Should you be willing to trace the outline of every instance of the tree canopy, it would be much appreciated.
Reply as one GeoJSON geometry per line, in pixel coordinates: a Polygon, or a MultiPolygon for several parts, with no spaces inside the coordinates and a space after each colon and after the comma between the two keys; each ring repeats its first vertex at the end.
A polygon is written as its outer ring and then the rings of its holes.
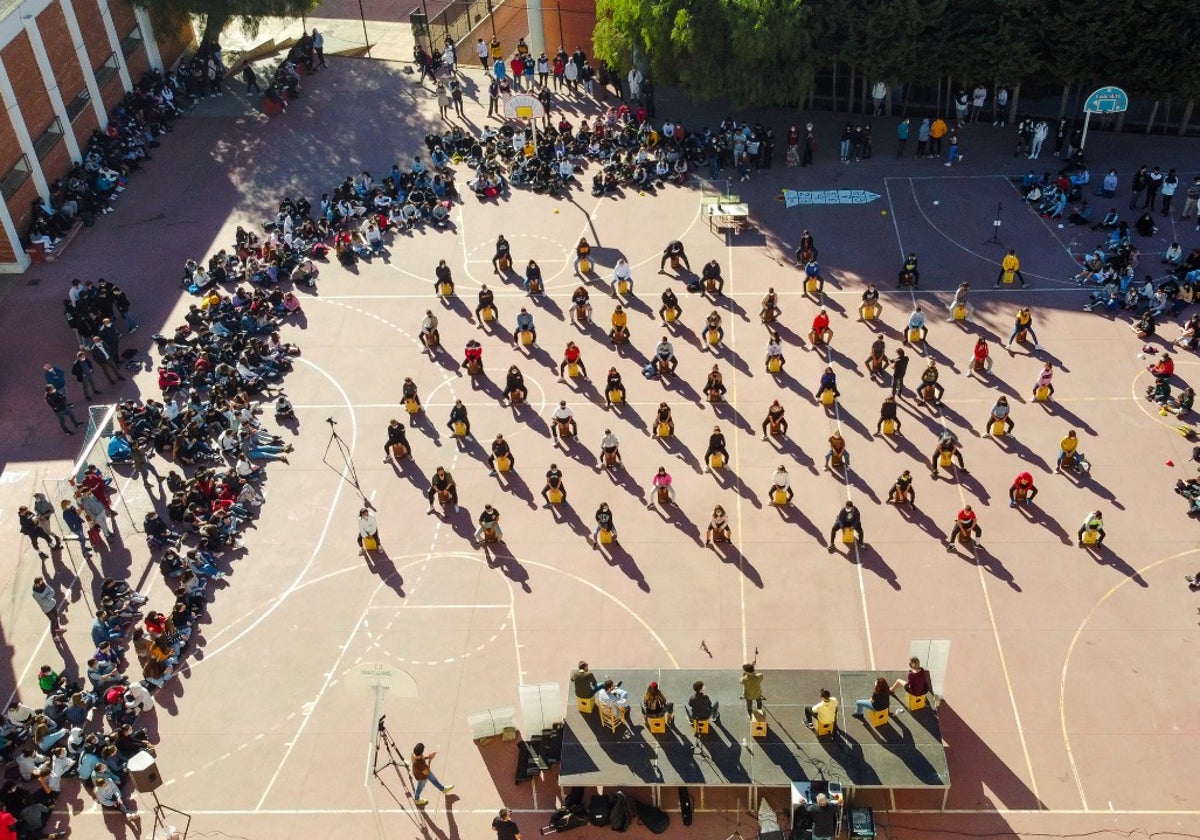
{"type": "Polygon", "coordinates": [[[234,18],[238,19],[246,32],[253,34],[264,17],[298,17],[311,11],[319,5],[320,0],[134,0],[140,5],[150,10],[170,14],[186,14],[201,17],[204,25],[201,43],[215,43],[224,29],[234,18]]]}

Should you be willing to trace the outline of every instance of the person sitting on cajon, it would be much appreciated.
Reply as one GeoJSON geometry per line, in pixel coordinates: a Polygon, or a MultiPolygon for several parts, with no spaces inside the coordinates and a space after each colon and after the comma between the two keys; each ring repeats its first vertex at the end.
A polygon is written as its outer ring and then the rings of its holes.
{"type": "Polygon", "coordinates": [[[454,405],[451,409],[447,427],[452,433],[456,433],[456,426],[461,423],[464,428],[464,437],[468,440],[474,439],[471,433],[469,420],[466,406],[462,403],[461,399],[456,399],[454,405]]]}
{"type": "Polygon", "coordinates": [[[981,335],[977,340],[973,348],[972,357],[968,365],[968,374],[978,373],[982,373],[990,370],[992,365],[989,346],[985,338],[981,335]]]}
{"type": "Polygon", "coordinates": [[[877,436],[882,434],[884,423],[890,421],[894,426],[894,433],[900,436],[902,423],[898,416],[898,405],[894,396],[888,395],[881,405],[880,417],[877,423],[877,436]]]}
{"type": "Polygon", "coordinates": [[[673,375],[678,363],[673,351],[673,347],[667,336],[664,335],[655,349],[655,355],[654,357],[656,368],[660,368],[665,364],[667,367],[667,373],[673,375]]]}
{"type": "Polygon", "coordinates": [[[875,284],[869,283],[862,294],[860,306],[858,308],[858,321],[865,321],[865,310],[869,307],[873,309],[876,318],[878,318],[881,311],[882,307],[879,301],[879,294],[875,284]]]}
{"type": "Polygon", "coordinates": [[[905,679],[896,679],[890,688],[892,695],[900,699],[898,692],[903,689],[909,695],[915,697],[923,697],[932,691],[931,677],[928,671],[922,667],[919,658],[911,657],[909,661],[909,670],[905,679]]]}
{"type": "Polygon", "coordinates": [[[899,504],[905,502],[909,503],[915,507],[915,490],[912,486],[912,476],[909,470],[905,469],[902,473],[896,480],[889,492],[887,502],[893,504],[899,504]]]}
{"type": "Polygon", "coordinates": [[[815,280],[816,284],[815,291],[817,295],[823,294],[824,279],[821,273],[819,265],[815,251],[806,263],[804,267],[806,277],[805,288],[807,293],[809,283],[815,280]]]}
{"type": "Polygon", "coordinates": [[[1077,539],[1080,545],[1084,544],[1084,537],[1086,533],[1091,533],[1096,535],[1095,544],[1102,544],[1105,538],[1105,533],[1101,511],[1097,510],[1090,513],[1083,522],[1077,534],[1077,539]]]}
{"type": "Polygon", "coordinates": [[[912,331],[919,331],[921,341],[925,341],[927,337],[928,331],[925,315],[920,305],[916,305],[910,315],[906,324],[904,343],[911,343],[910,339],[912,331]]]}
{"type": "Polygon", "coordinates": [[[665,402],[660,402],[659,406],[656,412],[654,423],[655,436],[670,436],[675,434],[675,427],[670,406],[665,402]],[[662,427],[666,425],[665,434],[662,427]]]}
{"type": "Polygon", "coordinates": [[[482,310],[487,309],[491,309],[493,318],[498,318],[498,311],[495,304],[494,296],[494,292],[488,288],[486,284],[482,284],[478,296],[478,302],[474,312],[480,326],[482,326],[483,320],[482,310]]]}
{"type": "Polygon", "coordinates": [[[711,546],[714,540],[720,542],[731,542],[731,531],[726,512],[722,506],[718,505],[714,507],[710,521],[706,531],[706,546],[711,546]]]}
{"type": "Polygon", "coordinates": [[[783,491],[786,495],[787,503],[791,503],[794,496],[794,491],[790,483],[790,477],[786,469],[785,465],[781,464],[774,473],[772,479],[772,483],[768,493],[768,498],[774,503],[776,493],[783,491]]]}
{"type": "Polygon", "coordinates": [[[1027,471],[1022,471],[1015,479],[1009,490],[1010,507],[1016,507],[1019,497],[1023,497],[1026,506],[1031,505],[1038,492],[1038,488],[1034,484],[1034,480],[1031,474],[1027,471]]]}
{"type": "Polygon", "coordinates": [[[422,321],[420,328],[420,332],[422,348],[422,352],[432,355],[432,348],[440,345],[440,335],[438,331],[438,320],[431,310],[426,310],[425,317],[422,321]]]}
{"type": "Polygon", "coordinates": [[[662,253],[659,273],[663,275],[668,259],[672,264],[672,268],[676,268],[680,262],[690,272],[690,264],[686,255],[682,242],[674,240],[667,244],[662,253]]]}
{"type": "Polygon", "coordinates": [[[957,513],[954,523],[949,531],[950,536],[947,542],[947,552],[954,552],[954,544],[956,540],[961,540],[971,547],[978,547],[982,532],[971,505],[967,505],[957,513]]]}
{"type": "Polygon", "coordinates": [[[932,477],[936,478],[938,474],[938,467],[944,453],[948,453],[950,457],[956,459],[960,470],[965,473],[970,473],[965,467],[960,444],[954,432],[948,429],[943,429],[934,452],[931,457],[931,465],[932,477]]]}
{"type": "Polygon", "coordinates": [[[878,336],[872,343],[869,355],[864,361],[864,365],[868,368],[869,374],[871,378],[882,375],[890,363],[890,360],[887,355],[885,342],[882,336],[878,336]]]}
{"type": "Polygon", "coordinates": [[[658,311],[664,327],[667,322],[667,314],[668,310],[674,310],[676,319],[682,315],[682,310],[677,297],[672,289],[665,289],[661,295],[662,305],[658,311]]]}
{"type": "Polygon", "coordinates": [[[618,303],[611,317],[611,322],[612,328],[609,333],[610,343],[613,344],[624,343],[629,340],[630,334],[628,328],[628,316],[623,307],[618,303]]]}
{"type": "Polygon", "coordinates": [[[590,540],[594,548],[598,548],[601,531],[609,533],[614,544],[619,542],[612,512],[607,502],[602,502],[594,515],[596,526],[590,540]]]}
{"type": "Polygon", "coordinates": [[[692,686],[694,694],[689,698],[687,712],[689,721],[708,721],[719,722],[719,701],[712,701],[704,691],[704,682],[697,680],[692,686]]]}
{"type": "Polygon", "coordinates": [[[835,551],[835,541],[837,537],[843,530],[848,528],[854,531],[858,543],[861,548],[866,548],[861,521],[861,514],[852,501],[847,501],[839,512],[831,529],[828,547],[830,554],[835,551]]]}
{"type": "Polygon", "coordinates": [[[457,487],[450,473],[439,465],[432,477],[430,487],[427,493],[429,507],[427,512],[434,512],[434,498],[445,494],[450,504],[453,504],[455,513],[459,512],[457,487]]]}
{"type": "Polygon", "coordinates": [[[595,676],[590,670],[587,661],[580,661],[577,668],[571,672],[570,678],[577,698],[582,699],[591,699],[601,687],[595,676]]]}
{"type": "Polygon", "coordinates": [[[389,424],[387,432],[387,440],[384,447],[385,454],[384,463],[389,463],[389,456],[398,461],[411,450],[406,437],[406,432],[403,423],[396,419],[392,419],[389,424]]]}
{"type": "Polygon", "coordinates": [[[710,402],[718,402],[722,401],[727,389],[723,382],[723,376],[719,369],[719,365],[714,365],[708,376],[703,391],[710,402]]]}
{"type": "Polygon", "coordinates": [[[774,400],[768,410],[767,414],[762,423],[762,440],[768,440],[768,431],[774,435],[787,435],[788,423],[785,416],[785,410],[778,400],[774,400]]]}
{"type": "Polygon", "coordinates": [[[493,266],[494,274],[500,274],[499,262],[504,261],[506,264],[511,265],[512,257],[509,243],[501,233],[497,240],[494,254],[491,260],[493,266]]]}
{"type": "Polygon", "coordinates": [[[827,366],[821,376],[818,388],[814,391],[819,401],[826,391],[832,391],[835,398],[840,397],[840,393],[837,387],[837,379],[836,374],[830,366],[827,366]]]}
{"type": "Polygon", "coordinates": [[[704,289],[709,290],[711,286],[715,287],[714,291],[716,295],[722,295],[724,282],[721,273],[720,265],[716,259],[712,259],[702,267],[701,277],[704,289]]]}
{"type": "Polygon", "coordinates": [[[781,314],[781,310],[778,304],[778,296],[773,287],[770,287],[766,296],[762,299],[760,311],[760,318],[764,324],[771,323],[778,319],[781,314]]]}
{"type": "Polygon", "coordinates": [[[622,284],[627,284],[630,295],[633,295],[633,281],[631,267],[624,257],[620,257],[614,267],[613,281],[612,286],[612,293],[615,297],[622,284]]]}
{"type": "Polygon", "coordinates": [[[786,361],[783,354],[783,346],[781,338],[777,332],[772,331],[769,336],[768,342],[765,355],[765,368],[768,372],[772,372],[772,360],[776,362],[779,371],[782,369],[786,361]]]}
{"type": "Polygon", "coordinates": [[[565,374],[569,366],[578,366],[584,380],[588,378],[586,367],[582,361],[580,348],[573,341],[569,341],[565,349],[563,359],[560,364],[559,369],[560,375],[559,382],[565,382],[565,374]]]}
{"type": "Polygon", "coordinates": [[[996,422],[1003,422],[1006,426],[1006,431],[1010,434],[1015,426],[1015,424],[1010,415],[1011,409],[1005,396],[1000,396],[992,408],[984,430],[984,435],[992,434],[992,428],[996,422]]]}
{"type": "Polygon", "coordinates": [[[402,398],[401,402],[406,405],[411,401],[415,402],[418,411],[421,407],[419,398],[418,389],[416,384],[411,377],[405,377],[402,387],[402,398]]]}
{"type": "Polygon", "coordinates": [[[673,716],[674,704],[668,700],[656,682],[651,682],[648,687],[643,697],[642,706],[643,715],[648,718],[667,717],[669,721],[673,716]]]}
{"type": "Polygon", "coordinates": [[[592,306],[589,301],[590,295],[585,287],[579,286],[572,294],[572,300],[571,317],[572,321],[581,327],[584,321],[590,321],[592,318],[592,306]]]}
{"type": "Polygon", "coordinates": [[[508,369],[503,396],[511,404],[523,401],[528,392],[522,373],[515,364],[508,369]]]}
{"type": "Polygon", "coordinates": [[[518,345],[521,340],[522,333],[529,332],[531,340],[531,346],[537,346],[537,334],[533,316],[525,307],[522,307],[517,317],[513,337],[513,343],[514,347],[518,345]]]}
{"type": "Polygon", "coordinates": [[[621,456],[619,450],[619,440],[609,429],[605,429],[600,445],[601,454],[598,460],[597,468],[602,468],[605,466],[606,458],[611,458],[614,466],[621,463],[621,456]]]}
{"type": "Polygon", "coordinates": [[[481,344],[476,339],[470,339],[465,346],[464,351],[464,359],[462,363],[462,367],[472,374],[482,371],[482,361],[483,349],[481,344]]]}
{"type": "Polygon", "coordinates": [[[586,238],[581,238],[575,249],[575,256],[573,266],[574,274],[581,276],[585,273],[581,271],[581,263],[585,261],[591,264],[590,255],[591,247],[586,238]]]}
{"type": "Polygon", "coordinates": [[[1052,382],[1053,374],[1052,363],[1046,362],[1043,367],[1034,383],[1031,393],[1036,399],[1038,396],[1038,392],[1045,388],[1048,392],[1048,397],[1052,397],[1054,393],[1054,386],[1052,382]]]}
{"type": "Polygon", "coordinates": [[[544,502],[543,508],[549,508],[552,506],[549,495],[552,490],[561,494],[561,503],[565,505],[569,504],[562,472],[558,468],[556,464],[552,463],[546,474],[546,483],[541,492],[544,502]]]}
{"type": "Polygon", "coordinates": [[[713,343],[709,337],[710,333],[715,332],[717,337],[715,344],[719,344],[723,341],[724,333],[721,315],[717,310],[713,310],[706,318],[705,329],[704,333],[706,341],[711,344],[713,343]]]}
{"type": "Polygon", "coordinates": [[[918,404],[923,405],[927,402],[932,402],[934,406],[940,406],[944,395],[944,387],[938,381],[940,373],[935,360],[929,359],[926,367],[921,373],[921,380],[918,395],[918,404]]]}
{"type": "Polygon", "coordinates": [[[447,295],[453,294],[454,290],[454,285],[451,270],[444,259],[441,259],[435,269],[435,291],[438,295],[442,295],[442,286],[448,286],[447,295]]]}
{"type": "Polygon", "coordinates": [[[620,374],[615,367],[611,367],[607,375],[606,380],[604,394],[607,408],[611,408],[614,394],[621,400],[625,400],[625,388],[620,374]]]}
{"type": "Polygon", "coordinates": [[[839,432],[835,431],[828,440],[830,447],[825,456],[824,471],[831,471],[831,463],[835,458],[849,470],[850,464],[850,456],[843,437],[839,432]]]}
{"type": "Polygon", "coordinates": [[[508,460],[508,468],[515,471],[515,458],[508,443],[504,438],[502,434],[497,434],[490,447],[491,451],[488,457],[489,471],[489,476],[497,476],[496,460],[502,458],[508,460]]]}
{"type": "Polygon", "coordinates": [[[805,706],[805,725],[810,729],[815,729],[814,720],[823,727],[832,727],[835,733],[837,729],[837,717],[838,701],[828,690],[823,688],[820,692],[820,700],[811,707],[805,706]]]}
{"type": "Polygon", "coordinates": [[[1057,457],[1055,471],[1060,472],[1065,461],[1069,465],[1073,462],[1077,452],[1078,444],[1078,440],[1076,431],[1072,429],[1068,433],[1060,442],[1060,451],[1057,457]]]}
{"type": "Polygon", "coordinates": [[[497,543],[504,544],[503,535],[499,523],[500,516],[499,511],[490,504],[486,504],[478,519],[478,527],[473,538],[477,545],[483,542],[488,534],[493,534],[497,543]]]}
{"type": "Polygon", "coordinates": [[[676,492],[672,484],[672,478],[664,467],[660,466],[653,477],[649,488],[648,499],[648,509],[652,510],[656,508],[656,502],[665,493],[670,502],[674,504],[676,500],[676,492]]]}
{"type": "Polygon", "coordinates": [[[830,328],[830,318],[826,310],[823,307],[813,319],[812,326],[808,337],[811,344],[818,346],[828,343],[832,335],[830,328]]]}
{"type": "Polygon", "coordinates": [[[557,443],[561,433],[564,437],[568,434],[572,437],[578,437],[577,423],[574,418],[572,409],[568,407],[565,400],[560,400],[559,404],[552,413],[550,420],[551,431],[553,440],[557,443]]]}
{"type": "Polygon", "coordinates": [[[714,426],[709,441],[708,446],[704,454],[704,461],[706,465],[706,471],[711,471],[711,459],[714,454],[720,454],[726,464],[729,460],[729,455],[727,450],[725,437],[722,432],[720,426],[714,426]]]}

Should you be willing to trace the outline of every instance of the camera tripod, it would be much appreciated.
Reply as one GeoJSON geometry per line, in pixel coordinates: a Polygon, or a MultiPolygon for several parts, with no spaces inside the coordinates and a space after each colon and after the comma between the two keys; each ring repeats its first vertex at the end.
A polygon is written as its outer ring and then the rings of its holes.
{"type": "Polygon", "coordinates": [[[380,773],[391,767],[396,767],[398,773],[402,767],[408,778],[408,782],[411,788],[413,781],[410,767],[403,757],[401,752],[385,726],[386,715],[381,715],[377,726],[375,760],[372,774],[377,778],[380,773]],[[381,751],[386,752],[387,760],[381,767],[378,760],[381,751]]]}
{"type": "Polygon", "coordinates": [[[374,509],[361,488],[349,445],[344,440],[338,433],[336,428],[337,422],[331,417],[325,420],[329,424],[331,437],[328,442],[322,459],[324,463],[337,473],[357,491],[362,500],[362,505],[367,508],[374,509]],[[344,463],[344,467],[340,469],[328,461],[329,453],[335,446],[344,463]]]}

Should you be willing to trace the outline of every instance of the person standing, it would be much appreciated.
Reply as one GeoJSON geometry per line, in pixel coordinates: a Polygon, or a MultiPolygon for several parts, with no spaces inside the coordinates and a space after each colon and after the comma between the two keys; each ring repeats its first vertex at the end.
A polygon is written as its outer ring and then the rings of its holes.
{"type": "Polygon", "coordinates": [[[499,99],[500,101],[500,86],[499,81],[493,78],[489,84],[488,90],[489,102],[487,117],[491,117],[494,115],[500,118],[499,99]]]}
{"type": "Polygon", "coordinates": [[[483,69],[486,75],[489,65],[489,55],[488,48],[482,37],[479,37],[475,46],[475,51],[483,69]]]}
{"type": "Polygon", "coordinates": [[[747,714],[752,716],[756,707],[760,712],[763,708],[764,698],[762,687],[764,675],[760,672],[756,672],[756,663],[745,663],[742,667],[742,672],[740,676],[740,681],[742,688],[742,696],[745,701],[747,714]]]}
{"type": "Polygon", "coordinates": [[[456,114],[461,118],[465,118],[463,93],[461,83],[456,77],[452,77],[449,86],[452,103],[456,114]]]}
{"type": "Polygon", "coordinates": [[[115,384],[118,380],[122,381],[126,378],[118,371],[116,360],[116,355],[104,339],[99,335],[94,335],[92,339],[91,350],[93,362],[103,371],[110,384],[115,384]]]}
{"type": "Polygon", "coordinates": [[[509,808],[501,808],[492,822],[492,828],[496,835],[498,840],[522,840],[522,836],[519,828],[516,823],[512,820],[509,808]]]}
{"type": "Polygon", "coordinates": [[[326,68],[327,65],[324,53],[324,37],[315,26],[311,34],[311,39],[312,47],[322,68],[326,68]]]}
{"type": "Polygon", "coordinates": [[[918,128],[917,146],[915,158],[927,157],[930,139],[931,125],[929,118],[925,116],[918,128]]]}
{"type": "Polygon", "coordinates": [[[981,83],[975,87],[972,96],[972,108],[970,121],[973,123],[978,122],[980,113],[985,106],[987,98],[987,88],[981,83]]]}
{"type": "Polygon", "coordinates": [[[64,433],[74,436],[74,431],[66,425],[68,418],[77,428],[83,425],[74,415],[71,409],[71,404],[68,403],[64,394],[56,390],[53,385],[46,385],[44,397],[45,401],[57,418],[64,433]]]}
{"type": "Polygon", "coordinates": [[[1174,195],[1178,186],[1179,181],[1176,170],[1177,169],[1171,168],[1163,179],[1161,185],[1162,201],[1161,214],[1164,218],[1170,215],[1170,210],[1174,195]]]}
{"type": "Polygon", "coordinates": [[[1163,174],[1158,166],[1154,166],[1146,176],[1146,199],[1143,207],[1154,213],[1156,203],[1156,199],[1164,178],[1163,174]]]}
{"type": "MultiPolygon", "coordinates": [[[[64,632],[59,623],[59,615],[60,609],[58,597],[54,591],[40,575],[34,579],[31,593],[32,597],[48,620],[53,635],[60,635],[64,632]]],[[[44,553],[41,557],[45,558],[44,553]]]]}
{"type": "Polygon", "coordinates": [[[910,124],[910,119],[907,116],[900,121],[897,130],[898,143],[897,160],[903,157],[906,145],[909,138],[910,124]]]}
{"type": "Polygon", "coordinates": [[[451,98],[444,82],[437,82],[436,97],[440,116],[442,120],[448,120],[447,113],[451,104],[451,98]]]}
{"type": "Polygon", "coordinates": [[[956,133],[951,133],[949,137],[949,142],[948,159],[944,166],[952,166],[956,160],[960,161],[963,157],[959,150],[959,143],[956,133]]]}
{"type": "Polygon", "coordinates": [[[19,532],[28,538],[41,559],[47,559],[48,555],[40,550],[40,541],[45,541],[50,550],[57,550],[61,548],[61,540],[47,532],[35,513],[28,506],[20,506],[18,510],[19,532]]]}
{"type": "Polygon", "coordinates": [[[965,89],[960,88],[957,94],[954,102],[956,115],[956,128],[961,128],[965,126],[967,119],[969,104],[968,96],[965,89]]]}
{"type": "Polygon", "coordinates": [[[891,391],[893,397],[897,397],[902,396],[904,388],[904,380],[909,362],[909,358],[902,347],[897,349],[897,355],[892,361],[892,380],[891,391]]]}
{"type": "Polygon", "coordinates": [[[1139,196],[1147,189],[1148,179],[1148,167],[1143,164],[1135,173],[1131,180],[1131,198],[1128,207],[1131,210],[1137,209],[1139,196]]]}
{"type": "Polygon", "coordinates": [[[806,133],[804,141],[804,150],[801,164],[802,168],[807,166],[813,164],[813,157],[817,144],[814,132],[814,127],[812,123],[806,123],[806,133]]]}
{"type": "Polygon", "coordinates": [[[937,157],[941,155],[942,151],[942,140],[948,131],[947,123],[939,116],[931,124],[929,133],[930,139],[930,157],[937,157]]]}
{"type": "Polygon", "coordinates": [[[67,396],[66,387],[67,382],[65,372],[61,369],[47,362],[43,367],[44,371],[44,376],[46,384],[52,386],[65,397],[67,396]]]}
{"type": "Polygon", "coordinates": [[[1007,114],[1009,95],[1007,88],[1001,85],[997,91],[995,102],[997,118],[993,121],[993,125],[1005,126],[1007,122],[1007,114]]]}
{"type": "Polygon", "coordinates": [[[844,506],[839,512],[831,529],[828,547],[830,554],[835,552],[835,541],[838,534],[843,530],[848,528],[854,531],[860,548],[866,548],[863,530],[861,524],[861,514],[852,501],[847,501],[844,506]]]}
{"type": "Polygon", "coordinates": [[[253,66],[249,63],[244,65],[241,73],[241,77],[246,86],[246,94],[257,93],[263,93],[258,81],[253,66]]]}
{"type": "Polygon", "coordinates": [[[431,784],[437,789],[445,794],[453,790],[454,785],[443,785],[433,772],[431,768],[431,762],[436,756],[437,752],[425,753],[425,745],[419,741],[413,748],[411,759],[411,768],[413,776],[417,783],[414,790],[414,804],[418,807],[423,807],[429,803],[421,796],[427,783],[431,784]]]}
{"type": "Polygon", "coordinates": [[[876,81],[872,88],[872,98],[874,107],[873,116],[878,117],[882,115],[887,94],[887,86],[885,82],[881,81],[876,81]]]}

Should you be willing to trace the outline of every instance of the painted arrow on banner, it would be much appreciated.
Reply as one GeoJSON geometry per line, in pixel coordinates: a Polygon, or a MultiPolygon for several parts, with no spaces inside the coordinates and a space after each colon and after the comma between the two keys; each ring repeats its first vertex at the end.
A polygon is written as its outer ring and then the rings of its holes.
{"type": "Polygon", "coordinates": [[[802,191],[784,189],[781,194],[787,208],[808,205],[851,205],[866,204],[880,198],[879,194],[865,190],[830,190],[802,191]]]}

